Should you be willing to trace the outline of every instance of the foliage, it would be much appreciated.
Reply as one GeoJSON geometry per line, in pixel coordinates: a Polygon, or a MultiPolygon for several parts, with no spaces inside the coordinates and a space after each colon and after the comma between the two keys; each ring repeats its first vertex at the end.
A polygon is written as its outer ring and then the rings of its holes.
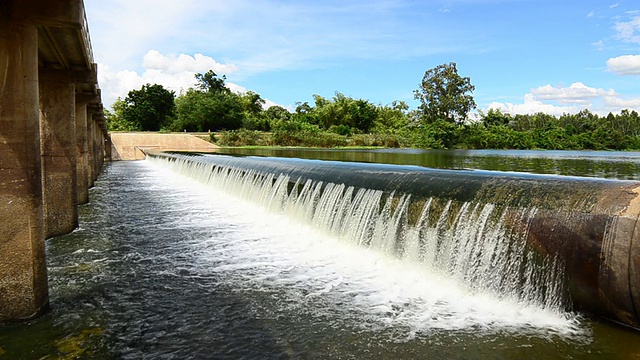
{"type": "Polygon", "coordinates": [[[211,93],[213,94],[218,93],[227,93],[231,91],[225,85],[226,76],[219,77],[213,70],[209,70],[205,73],[198,73],[194,75],[197,81],[197,86],[200,91],[211,93]]]}
{"type": "Polygon", "coordinates": [[[419,108],[425,121],[429,123],[438,120],[443,120],[456,123],[462,123],[466,118],[469,112],[477,106],[471,94],[476,88],[472,85],[469,77],[462,77],[458,74],[456,62],[451,62],[448,64],[442,64],[426,71],[423,78],[419,89],[414,91],[414,98],[421,102],[419,108]]]}
{"type": "Polygon", "coordinates": [[[220,132],[219,137],[217,143],[224,146],[263,146],[270,145],[270,142],[265,133],[256,130],[238,129],[239,130],[225,131],[220,132]]]}
{"type": "Polygon", "coordinates": [[[123,115],[125,103],[122,99],[118,97],[112,105],[112,111],[105,110],[105,116],[107,127],[109,131],[134,131],[138,130],[135,124],[131,123],[125,119],[123,115]]]}
{"type": "Polygon", "coordinates": [[[172,131],[181,131],[185,130],[194,132],[228,130],[241,128],[245,115],[239,95],[229,92],[206,92],[191,88],[185,93],[181,95],[176,99],[177,119],[171,126],[172,131]]]}
{"type": "Polygon", "coordinates": [[[121,112],[121,116],[124,122],[132,125],[135,130],[146,131],[157,131],[172,121],[175,115],[175,93],[158,84],[145,84],[138,90],[131,90],[123,102],[121,112]]]}
{"type": "Polygon", "coordinates": [[[310,122],[318,124],[325,130],[334,127],[342,126],[341,130],[347,127],[352,128],[364,133],[369,132],[378,116],[378,109],[374,104],[362,99],[354,99],[346,96],[340,92],[336,92],[335,96],[330,100],[326,99],[319,95],[314,95],[315,104],[315,108],[304,107],[305,113],[307,119],[313,119],[310,122]]]}
{"type": "Polygon", "coordinates": [[[420,87],[414,94],[421,103],[418,109],[410,109],[408,104],[402,101],[395,101],[387,105],[376,105],[366,100],[353,98],[338,92],[331,98],[313,95],[314,103],[298,102],[293,113],[278,105],[264,109],[265,101],[256,92],[234,93],[226,85],[224,76],[220,77],[213,71],[195,75],[198,84],[175,98],[175,116],[151,116],[173,108],[164,101],[174,94],[165,90],[159,85],[145,85],[139,90],[132,90],[126,99],[117,99],[106,115],[108,129],[114,131],[131,131],[155,128],[195,132],[220,131],[217,137],[213,132],[210,140],[224,146],[256,145],[261,146],[313,146],[317,147],[358,146],[409,147],[454,149],[556,149],[623,150],[640,149],[640,117],[636,111],[625,110],[602,117],[587,110],[558,117],[543,113],[511,115],[492,109],[472,121],[467,119],[467,113],[476,106],[470,93],[475,89],[469,79],[458,76],[455,63],[448,63],[427,71],[420,87]]]}

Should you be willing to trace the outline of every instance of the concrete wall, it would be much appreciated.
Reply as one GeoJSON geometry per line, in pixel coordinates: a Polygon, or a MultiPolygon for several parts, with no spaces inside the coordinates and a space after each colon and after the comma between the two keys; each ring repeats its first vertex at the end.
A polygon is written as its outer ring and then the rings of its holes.
{"type": "Polygon", "coordinates": [[[156,150],[191,151],[197,151],[204,152],[213,151],[219,147],[190,134],[177,133],[173,134],[159,133],[119,133],[115,132],[110,134],[111,142],[111,160],[115,161],[124,160],[140,160],[146,158],[141,149],[156,150]]]}

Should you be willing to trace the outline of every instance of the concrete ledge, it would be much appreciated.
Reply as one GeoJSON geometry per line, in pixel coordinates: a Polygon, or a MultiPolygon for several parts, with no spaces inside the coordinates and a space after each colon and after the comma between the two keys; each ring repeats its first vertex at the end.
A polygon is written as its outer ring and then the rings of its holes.
{"type": "Polygon", "coordinates": [[[154,133],[150,132],[128,133],[111,132],[111,138],[112,148],[111,158],[113,161],[128,160],[140,160],[145,158],[144,150],[173,151],[198,151],[205,152],[212,151],[220,147],[201,139],[192,134],[186,133],[154,133]]]}

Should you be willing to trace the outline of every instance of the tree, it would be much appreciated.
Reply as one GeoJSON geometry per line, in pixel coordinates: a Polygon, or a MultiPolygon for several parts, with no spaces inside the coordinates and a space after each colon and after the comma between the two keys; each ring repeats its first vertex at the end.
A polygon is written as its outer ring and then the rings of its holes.
{"type": "Polygon", "coordinates": [[[419,89],[414,91],[414,98],[421,102],[419,109],[424,120],[428,123],[434,122],[438,119],[456,123],[463,123],[467,115],[472,109],[476,108],[476,104],[471,93],[475,90],[475,86],[472,85],[469,77],[462,77],[458,74],[455,61],[448,64],[442,64],[426,71],[423,78],[419,89]]]}
{"type": "Polygon", "coordinates": [[[166,89],[161,85],[157,84],[146,84],[139,90],[134,90],[130,91],[124,101],[122,112],[123,119],[134,126],[135,130],[146,131],[158,131],[164,126],[169,124],[174,117],[175,111],[175,93],[166,89]]]}
{"type": "Polygon", "coordinates": [[[183,130],[200,132],[205,131],[231,130],[240,128],[245,117],[243,106],[240,96],[232,92],[224,93],[214,93],[201,91],[191,88],[187,92],[176,99],[178,117],[172,126],[172,130],[179,131],[183,130]]]}
{"type": "Polygon", "coordinates": [[[227,93],[231,91],[225,85],[226,76],[219,77],[213,70],[209,70],[205,73],[199,73],[195,74],[195,77],[198,82],[197,86],[200,90],[211,93],[227,93]]]}
{"type": "Polygon", "coordinates": [[[191,131],[208,131],[231,130],[240,128],[249,116],[254,117],[252,123],[259,119],[264,101],[259,94],[252,92],[240,95],[231,91],[225,84],[226,76],[219,77],[213,70],[209,70],[205,73],[194,74],[197,81],[196,89],[190,88],[176,99],[177,113],[177,119],[172,125],[172,130],[180,131],[184,130],[191,131]]]}
{"type": "Polygon", "coordinates": [[[137,130],[137,126],[131,123],[125,119],[123,115],[125,106],[125,102],[119,96],[111,106],[111,110],[112,111],[105,109],[105,116],[107,127],[109,131],[133,131],[137,130]]]}

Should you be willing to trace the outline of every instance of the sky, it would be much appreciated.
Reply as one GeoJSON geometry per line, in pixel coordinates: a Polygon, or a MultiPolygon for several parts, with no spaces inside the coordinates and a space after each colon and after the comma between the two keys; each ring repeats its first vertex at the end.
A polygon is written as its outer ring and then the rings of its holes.
{"type": "Polygon", "coordinates": [[[415,109],[419,103],[412,97],[427,70],[441,64],[455,62],[460,76],[469,77],[475,88],[473,94],[479,110],[485,112],[492,108],[513,114],[544,112],[555,116],[587,109],[602,115],[628,108],[640,112],[640,2],[636,0],[442,0],[102,0],[84,0],[104,104],[109,107],[114,100],[147,83],[157,83],[179,94],[194,86],[194,75],[211,69],[227,78],[228,87],[237,92],[255,91],[270,105],[280,105],[293,110],[298,102],[313,102],[314,93],[330,99],[337,93],[383,105],[402,99],[415,109]]]}

